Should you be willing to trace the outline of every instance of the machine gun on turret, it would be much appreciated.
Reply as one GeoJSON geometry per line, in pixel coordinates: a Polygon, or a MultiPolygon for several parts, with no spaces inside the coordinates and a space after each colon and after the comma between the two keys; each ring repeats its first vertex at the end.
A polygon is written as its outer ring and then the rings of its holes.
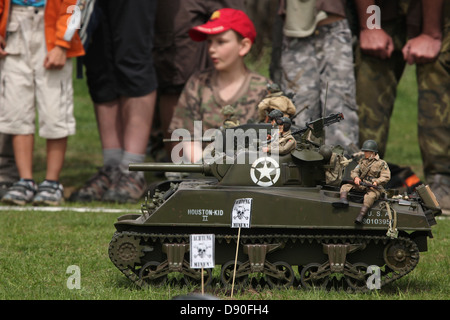
{"type": "MultiPolygon", "coordinates": [[[[323,136],[323,128],[340,121],[344,119],[342,112],[337,114],[332,114],[326,117],[319,118],[315,120],[307,122],[304,128],[295,129],[291,129],[291,135],[299,137],[301,139],[296,139],[301,141],[305,139],[302,139],[301,137],[306,136],[306,133],[311,132],[315,137],[320,138],[323,136]]],[[[317,144],[313,142],[309,141],[318,147],[322,144],[317,144]]],[[[272,140],[268,140],[265,144],[270,143],[272,140]]]]}
{"type": "Polygon", "coordinates": [[[302,134],[306,133],[310,129],[314,135],[317,136],[321,135],[323,132],[323,128],[340,121],[344,119],[344,117],[342,113],[337,113],[339,114],[332,114],[326,117],[323,117],[306,123],[306,127],[302,128],[292,131],[292,134],[302,134]]]}
{"type": "Polygon", "coordinates": [[[324,128],[330,125],[340,121],[344,119],[343,113],[337,113],[335,114],[330,114],[329,116],[320,118],[306,123],[306,125],[304,128],[294,129],[292,131],[292,135],[296,138],[299,143],[303,143],[307,142],[312,144],[319,148],[323,144],[324,134],[324,128]],[[312,135],[317,139],[319,139],[319,142],[312,141],[310,135],[312,135]]]}

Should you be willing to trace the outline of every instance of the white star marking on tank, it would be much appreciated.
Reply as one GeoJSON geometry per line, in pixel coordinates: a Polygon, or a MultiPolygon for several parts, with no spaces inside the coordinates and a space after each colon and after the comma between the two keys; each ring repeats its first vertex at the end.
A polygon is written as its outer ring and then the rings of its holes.
{"type": "Polygon", "coordinates": [[[267,187],[274,185],[278,180],[280,176],[280,169],[279,165],[277,161],[270,157],[261,157],[254,161],[252,165],[250,170],[250,174],[252,181],[256,184],[260,186],[267,187]]]}

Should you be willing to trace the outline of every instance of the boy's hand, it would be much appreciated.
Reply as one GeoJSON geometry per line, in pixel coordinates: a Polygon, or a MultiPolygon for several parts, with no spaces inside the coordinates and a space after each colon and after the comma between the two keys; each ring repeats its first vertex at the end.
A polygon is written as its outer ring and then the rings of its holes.
{"type": "Polygon", "coordinates": [[[66,49],[58,46],[57,46],[52,49],[52,50],[48,52],[46,57],[44,61],[44,67],[47,69],[61,69],[63,68],[65,64],[67,59],[66,54],[66,49]]]}
{"type": "Polygon", "coordinates": [[[1,36],[0,37],[0,59],[3,58],[4,58],[9,54],[3,49],[6,47],[6,43],[5,39],[1,36]]]}

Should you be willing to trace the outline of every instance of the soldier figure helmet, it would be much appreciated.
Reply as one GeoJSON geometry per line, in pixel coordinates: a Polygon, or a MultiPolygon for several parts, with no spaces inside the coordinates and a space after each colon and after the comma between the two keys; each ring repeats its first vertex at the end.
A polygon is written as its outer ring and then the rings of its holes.
{"type": "Polygon", "coordinates": [[[289,118],[285,117],[281,117],[281,118],[276,119],[277,125],[283,125],[283,131],[285,132],[291,129],[292,122],[289,118]]]}
{"type": "Polygon", "coordinates": [[[234,115],[235,111],[235,108],[231,105],[227,105],[222,108],[222,114],[225,115],[234,115]]]}
{"type": "Polygon", "coordinates": [[[321,154],[323,156],[324,160],[329,161],[331,158],[333,152],[332,151],[331,147],[328,145],[321,145],[319,149],[319,154],[321,154]]]}
{"type": "Polygon", "coordinates": [[[373,140],[366,140],[363,144],[361,150],[364,151],[369,151],[373,152],[378,153],[378,148],[377,143],[373,140]]]}
{"type": "Polygon", "coordinates": [[[281,89],[279,85],[275,83],[268,83],[266,87],[267,89],[270,93],[279,92],[281,91],[281,89]]]}
{"type": "Polygon", "coordinates": [[[283,113],[282,111],[278,109],[275,109],[271,111],[268,115],[268,116],[270,120],[277,119],[283,117],[283,113]]]}

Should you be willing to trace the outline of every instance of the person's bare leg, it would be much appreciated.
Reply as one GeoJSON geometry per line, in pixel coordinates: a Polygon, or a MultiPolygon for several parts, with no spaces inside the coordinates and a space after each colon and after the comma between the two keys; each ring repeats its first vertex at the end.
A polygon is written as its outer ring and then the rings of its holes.
{"type": "MultiPolygon", "coordinates": [[[[20,179],[33,180],[32,168],[33,162],[34,135],[31,134],[27,135],[12,135],[12,141],[15,159],[20,179]]],[[[34,196],[36,188],[35,183],[27,182],[24,183],[20,182],[16,182],[6,193],[2,198],[3,202],[20,205],[24,205],[32,200],[34,196]]]]}
{"type": "Polygon", "coordinates": [[[120,177],[120,173],[117,169],[122,159],[123,151],[123,135],[119,100],[115,100],[110,102],[100,103],[95,103],[94,108],[101,145],[103,157],[103,167],[99,169],[95,175],[89,179],[81,189],[75,192],[70,196],[70,200],[75,202],[79,201],[84,202],[97,201],[101,201],[104,194],[113,184],[117,182],[120,177]]]}
{"type": "Polygon", "coordinates": [[[60,174],[64,164],[66,150],[67,148],[67,137],[57,139],[47,139],[47,163],[46,180],[59,181],[60,174]]]}
{"type": "MultiPolygon", "coordinates": [[[[164,94],[159,97],[160,114],[161,122],[161,128],[163,132],[163,136],[166,140],[170,138],[170,134],[168,131],[171,122],[180,94],[164,94]]],[[[165,148],[166,152],[170,157],[174,144],[172,143],[165,143],[165,148]]]]}
{"type": "Polygon", "coordinates": [[[141,97],[124,97],[120,99],[122,111],[123,137],[123,146],[125,151],[131,153],[145,155],[151,130],[155,108],[156,98],[156,91],[141,97]]]}
{"type": "Polygon", "coordinates": [[[177,105],[180,94],[164,94],[159,97],[160,113],[162,129],[163,132],[165,137],[167,138],[167,132],[171,122],[174,112],[176,105],[177,105]]]}
{"type": "Polygon", "coordinates": [[[99,103],[94,105],[98,129],[102,147],[103,159],[103,165],[106,167],[115,167],[119,165],[122,159],[123,155],[123,121],[121,113],[121,107],[119,99],[104,103],[99,103]]]}
{"type": "Polygon", "coordinates": [[[20,178],[25,179],[33,179],[33,174],[32,170],[33,160],[34,135],[30,134],[31,135],[14,135],[12,138],[15,159],[20,178]]]}
{"type": "Polygon", "coordinates": [[[135,163],[144,161],[152,124],[156,99],[156,91],[147,95],[140,97],[124,97],[120,99],[121,116],[123,131],[123,139],[124,153],[119,168],[122,173],[118,182],[104,194],[102,200],[110,202],[135,202],[145,193],[146,183],[143,172],[130,172],[128,169],[129,163],[135,163]]]}
{"type": "Polygon", "coordinates": [[[114,100],[114,101],[103,103],[96,103],[94,106],[99,134],[102,146],[102,149],[121,149],[123,146],[123,141],[122,139],[123,135],[121,121],[120,116],[120,107],[119,100],[114,100]]]}

